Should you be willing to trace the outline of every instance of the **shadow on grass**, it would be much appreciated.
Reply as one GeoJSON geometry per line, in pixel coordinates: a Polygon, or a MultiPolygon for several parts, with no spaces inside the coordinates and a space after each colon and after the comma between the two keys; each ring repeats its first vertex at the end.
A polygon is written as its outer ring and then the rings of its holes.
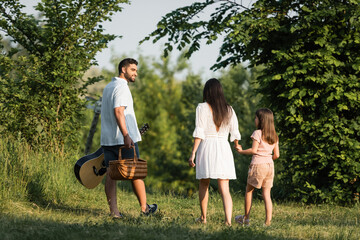
{"type": "Polygon", "coordinates": [[[97,209],[92,208],[94,207],[89,208],[79,207],[67,206],[69,205],[53,204],[52,203],[50,204],[40,206],[43,207],[47,209],[51,209],[57,211],[61,210],[64,214],[65,213],[80,215],[80,214],[82,215],[86,214],[96,216],[100,216],[104,215],[104,210],[99,208],[97,209]]]}
{"type": "Polygon", "coordinates": [[[62,203],[57,204],[52,202],[50,202],[44,198],[44,197],[38,184],[31,182],[28,185],[27,189],[29,194],[28,193],[28,198],[29,202],[33,205],[33,207],[45,209],[49,209],[57,211],[59,210],[63,212],[74,214],[89,214],[93,215],[98,216],[103,214],[103,209],[94,209],[94,206],[86,208],[82,207],[76,207],[62,204],[62,203]]]}
{"type": "Polygon", "coordinates": [[[281,239],[286,239],[277,236],[269,235],[266,228],[261,229],[245,228],[236,226],[231,228],[215,226],[195,225],[175,220],[171,221],[165,221],[159,217],[154,216],[150,217],[127,218],[119,220],[113,220],[110,218],[103,218],[101,223],[69,223],[47,220],[47,221],[29,216],[17,217],[3,213],[0,217],[0,233],[3,239],[49,239],[53,240],[60,239],[84,239],[88,240],[109,239],[170,239],[174,240],[179,239],[281,239]]]}

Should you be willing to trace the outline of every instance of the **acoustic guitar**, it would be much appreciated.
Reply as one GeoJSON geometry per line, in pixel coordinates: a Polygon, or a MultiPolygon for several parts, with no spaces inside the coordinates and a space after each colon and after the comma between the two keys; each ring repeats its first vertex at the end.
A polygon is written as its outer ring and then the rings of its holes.
{"type": "MultiPolygon", "coordinates": [[[[102,147],[101,147],[93,153],[85,156],[81,158],[75,163],[74,170],[75,175],[79,182],[88,189],[92,189],[96,187],[102,180],[106,172],[106,168],[104,160],[104,155],[102,147]]],[[[147,122],[139,131],[142,136],[149,128],[149,124],[147,122]]]]}

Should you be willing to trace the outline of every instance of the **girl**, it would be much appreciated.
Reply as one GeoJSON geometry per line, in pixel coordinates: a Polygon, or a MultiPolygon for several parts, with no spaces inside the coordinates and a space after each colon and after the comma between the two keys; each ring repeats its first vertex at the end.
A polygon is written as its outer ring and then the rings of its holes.
{"type": "Polygon", "coordinates": [[[229,190],[229,179],[236,179],[234,160],[230,145],[228,141],[229,132],[231,134],[230,141],[235,141],[235,147],[238,146],[238,142],[241,138],[238,128],[238,123],[236,115],[231,106],[226,102],[221,84],[218,80],[213,78],[206,82],[203,92],[203,103],[198,104],[196,111],[196,126],[192,136],[195,138],[192,153],[188,161],[190,167],[195,167],[194,159],[196,153],[196,179],[200,179],[199,186],[199,197],[201,212],[201,217],[196,220],[203,223],[207,222],[208,191],[210,179],[217,179],[220,193],[222,198],[225,215],[225,224],[231,227],[232,205],[232,199],[229,190]]]}
{"type": "Polygon", "coordinates": [[[250,219],[250,211],[252,203],[252,197],[254,188],[262,189],[262,194],[265,205],[266,216],[265,225],[270,227],[272,216],[272,210],[271,189],[273,185],[274,171],[274,167],[273,160],[277,159],[280,155],[279,150],[279,142],[274,125],[274,119],[272,111],[266,108],[263,108],[256,111],[255,118],[255,123],[257,130],[255,130],[251,136],[253,140],[252,148],[243,150],[240,144],[236,147],[237,151],[241,154],[253,155],[252,160],[249,167],[245,197],[245,215],[239,215],[235,217],[235,222],[242,224],[249,225],[250,219]]]}

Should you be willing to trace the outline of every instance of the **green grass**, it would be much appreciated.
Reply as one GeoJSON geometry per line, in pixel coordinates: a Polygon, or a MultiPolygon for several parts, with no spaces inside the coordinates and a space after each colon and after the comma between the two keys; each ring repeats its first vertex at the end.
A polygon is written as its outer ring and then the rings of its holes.
{"type": "MultiPolygon", "coordinates": [[[[293,202],[274,202],[273,221],[271,227],[263,227],[264,217],[264,206],[261,200],[255,198],[252,210],[251,227],[243,227],[235,224],[230,228],[223,226],[224,216],[221,197],[215,190],[211,190],[208,211],[208,223],[204,225],[195,223],[195,219],[200,216],[200,210],[196,193],[191,197],[184,197],[173,194],[167,194],[148,188],[148,203],[157,203],[160,209],[156,215],[149,217],[140,217],[140,208],[128,182],[122,182],[118,184],[118,198],[119,208],[126,217],[121,220],[114,220],[108,216],[108,210],[103,183],[91,190],[87,189],[77,182],[73,172],[73,167],[80,154],[78,150],[62,153],[33,150],[23,142],[0,137],[0,240],[27,239],[47,239],[51,240],[62,239],[163,239],[313,239],[360,239],[360,206],[344,207],[329,204],[323,205],[304,205],[293,202]]],[[[243,193],[233,193],[234,210],[233,217],[238,214],[243,214],[243,193]]]]}
{"type": "MultiPolygon", "coordinates": [[[[251,227],[245,227],[239,226],[233,223],[233,227],[229,228],[223,225],[224,216],[221,199],[218,193],[211,191],[208,213],[208,222],[205,226],[194,222],[200,213],[197,197],[186,198],[167,194],[153,193],[148,195],[149,203],[158,202],[160,211],[152,217],[141,217],[139,213],[140,209],[133,193],[123,188],[119,188],[118,195],[119,207],[125,216],[123,220],[114,220],[108,216],[108,211],[103,186],[99,186],[95,189],[89,190],[84,188],[60,204],[38,204],[33,202],[9,201],[1,203],[0,228],[1,239],[127,239],[360,239],[360,206],[349,208],[329,205],[313,206],[305,206],[295,203],[274,203],[273,223],[271,227],[263,227],[264,215],[264,209],[263,202],[255,199],[252,211],[251,227]]],[[[242,213],[243,197],[233,193],[234,209],[234,215],[242,213]]]]}

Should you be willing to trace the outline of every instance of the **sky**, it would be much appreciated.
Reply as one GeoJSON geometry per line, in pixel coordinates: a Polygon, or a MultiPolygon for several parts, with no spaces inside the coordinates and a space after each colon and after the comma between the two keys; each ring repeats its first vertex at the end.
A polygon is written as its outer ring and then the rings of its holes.
{"type": "MultiPolygon", "coordinates": [[[[122,4],[123,9],[122,12],[117,13],[112,16],[112,21],[102,24],[106,33],[108,33],[122,36],[122,38],[118,38],[112,41],[108,44],[108,48],[97,54],[96,59],[100,67],[112,70],[114,66],[111,65],[110,60],[113,54],[120,56],[125,55],[134,58],[138,58],[139,54],[146,56],[150,56],[159,59],[162,53],[163,45],[166,39],[163,39],[154,45],[151,40],[145,42],[139,46],[139,41],[144,38],[156,29],[156,25],[164,15],[177,8],[190,5],[197,1],[191,0],[130,0],[130,4],[122,4]]],[[[221,44],[221,38],[212,45],[202,45],[199,51],[193,54],[189,61],[193,72],[201,74],[206,79],[217,75],[209,69],[216,61],[221,44]]],[[[37,2],[33,0],[21,0],[22,3],[27,6],[26,11],[32,11],[30,6],[37,2]]],[[[236,0],[245,6],[249,7],[255,0],[236,0]]],[[[171,56],[174,61],[179,54],[179,51],[173,50],[171,56]]],[[[203,16],[209,15],[213,9],[209,9],[203,16]]]]}
{"type": "MultiPolygon", "coordinates": [[[[165,39],[156,44],[152,43],[152,40],[145,42],[139,46],[139,41],[141,40],[155,30],[158,23],[164,15],[177,8],[189,5],[196,1],[192,0],[133,0],[130,5],[124,5],[123,11],[115,15],[111,23],[104,24],[104,27],[109,33],[122,35],[122,39],[116,39],[109,44],[109,48],[98,54],[97,59],[100,66],[106,67],[108,62],[108,57],[111,53],[111,49],[113,49],[120,55],[124,54],[135,55],[140,53],[146,56],[152,56],[158,58],[161,56],[165,39]]],[[[220,44],[216,44],[219,46],[212,46],[210,51],[207,49],[202,49],[191,57],[190,62],[194,72],[205,71],[210,72],[209,68],[215,62],[220,44]]],[[[171,54],[174,61],[179,53],[176,49],[171,54]]]]}

